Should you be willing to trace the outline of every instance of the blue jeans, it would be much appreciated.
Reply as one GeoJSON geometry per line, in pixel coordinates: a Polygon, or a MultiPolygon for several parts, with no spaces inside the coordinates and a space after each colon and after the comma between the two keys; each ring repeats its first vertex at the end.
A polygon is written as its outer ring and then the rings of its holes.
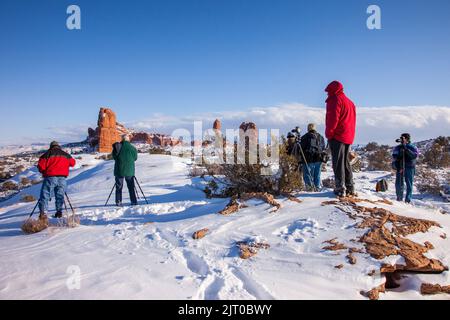
{"type": "Polygon", "coordinates": [[[396,190],[397,200],[399,201],[403,201],[404,187],[405,183],[406,185],[406,195],[405,202],[410,202],[412,197],[413,184],[413,180],[415,173],[415,169],[414,167],[410,168],[406,167],[404,174],[404,175],[398,170],[396,174],[396,190]]]}
{"type": "Polygon", "coordinates": [[[41,189],[39,203],[39,208],[40,212],[47,213],[48,211],[48,202],[52,195],[53,190],[55,197],[56,211],[61,213],[63,209],[65,190],[67,185],[65,177],[48,177],[44,179],[41,189]]]}
{"type": "Polygon", "coordinates": [[[313,163],[308,163],[308,165],[304,165],[303,168],[303,177],[306,186],[311,187],[315,186],[316,190],[320,188],[321,180],[321,168],[322,162],[317,162],[313,163]],[[312,177],[313,181],[310,181],[312,177]],[[309,168],[309,173],[308,171],[309,168]]]}

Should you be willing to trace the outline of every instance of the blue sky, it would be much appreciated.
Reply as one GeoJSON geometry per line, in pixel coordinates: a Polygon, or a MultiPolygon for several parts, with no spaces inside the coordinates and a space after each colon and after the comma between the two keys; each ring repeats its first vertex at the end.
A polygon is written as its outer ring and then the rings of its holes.
{"type": "Polygon", "coordinates": [[[450,107],[450,0],[414,1],[399,0],[391,1],[345,0],[341,1],[259,0],[184,0],[115,1],[51,0],[44,1],[1,0],[0,5],[0,105],[2,116],[2,133],[0,143],[22,143],[54,136],[63,140],[71,130],[82,136],[87,125],[94,125],[99,106],[109,106],[115,110],[121,122],[135,122],[157,113],[173,117],[214,112],[231,112],[296,102],[319,107],[324,105],[324,86],[336,78],[344,83],[348,95],[361,107],[438,105],[450,107]],[[366,27],[366,9],[371,4],[380,5],[382,12],[382,30],[369,31],[366,27]],[[70,31],[66,27],[66,9],[72,3],[81,7],[82,29],[70,31]]]}

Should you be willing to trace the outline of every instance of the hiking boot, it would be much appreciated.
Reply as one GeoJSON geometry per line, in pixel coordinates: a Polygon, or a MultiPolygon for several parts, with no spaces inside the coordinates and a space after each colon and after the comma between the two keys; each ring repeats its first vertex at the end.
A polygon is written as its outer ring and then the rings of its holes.
{"type": "Polygon", "coordinates": [[[62,216],[62,212],[59,211],[55,213],[54,218],[62,218],[63,214],[62,216]]]}
{"type": "Polygon", "coordinates": [[[344,190],[342,189],[337,189],[339,190],[334,190],[334,194],[338,197],[344,197],[345,195],[344,190]]]}
{"type": "Polygon", "coordinates": [[[346,196],[349,197],[357,197],[358,195],[354,190],[350,189],[346,191],[346,196]]]}

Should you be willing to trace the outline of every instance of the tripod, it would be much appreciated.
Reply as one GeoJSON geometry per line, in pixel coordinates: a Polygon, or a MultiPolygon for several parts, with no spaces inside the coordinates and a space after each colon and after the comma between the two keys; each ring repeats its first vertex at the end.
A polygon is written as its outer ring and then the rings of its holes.
{"type": "MultiPolygon", "coordinates": [[[[147,199],[136,177],[134,175],[133,178],[142,194],[143,197],[146,203],[147,205],[148,203],[147,199]]],[[[106,202],[104,206],[108,206],[107,205],[113,192],[116,187],[116,184],[114,184],[108,197],[106,202]]],[[[137,190],[135,189],[136,194],[137,198],[139,198],[137,190]]]]}
{"type": "MultiPolygon", "coordinates": [[[[68,202],[70,207],[73,214],[74,216],[75,214],[75,212],[72,205],[67,193],[65,191],[64,193],[66,198],[68,202]]],[[[36,203],[36,204],[33,209],[29,216],[29,218],[31,218],[39,204],[40,200],[39,199],[36,203]]],[[[66,202],[64,200],[64,204],[66,211],[68,211],[67,208],[66,202]]]]}

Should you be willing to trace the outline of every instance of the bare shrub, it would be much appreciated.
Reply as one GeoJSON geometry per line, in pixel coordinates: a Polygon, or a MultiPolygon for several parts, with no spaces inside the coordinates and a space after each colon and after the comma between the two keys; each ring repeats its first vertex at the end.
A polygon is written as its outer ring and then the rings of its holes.
{"type": "Polygon", "coordinates": [[[333,178],[329,177],[327,178],[322,180],[322,186],[326,188],[330,188],[334,189],[335,187],[335,182],[333,178]]]}
{"type": "Polygon", "coordinates": [[[281,193],[291,193],[295,191],[299,191],[304,189],[303,179],[301,173],[301,169],[299,166],[298,161],[294,156],[288,155],[285,146],[286,142],[281,145],[280,151],[280,168],[281,174],[279,178],[279,188],[278,188],[281,193]]]}
{"type": "Polygon", "coordinates": [[[21,202],[33,202],[37,200],[34,196],[30,195],[24,195],[23,197],[22,195],[21,202]]]}
{"type": "Polygon", "coordinates": [[[31,183],[30,179],[26,177],[22,177],[20,181],[20,184],[23,186],[27,186],[31,184],[31,183]]]}
{"type": "Polygon", "coordinates": [[[194,166],[189,170],[189,177],[193,178],[194,177],[203,177],[205,175],[206,171],[206,169],[204,167],[194,166]]]}
{"type": "Polygon", "coordinates": [[[46,219],[40,219],[34,220],[36,219],[28,218],[21,227],[22,231],[27,234],[31,234],[39,232],[47,228],[48,226],[48,220],[46,219]]]}
{"type": "Polygon", "coordinates": [[[2,184],[1,189],[3,191],[18,190],[18,186],[15,182],[11,181],[7,181],[2,184]]]}
{"type": "Polygon", "coordinates": [[[149,154],[156,155],[170,155],[170,152],[165,150],[164,148],[156,147],[149,149],[149,154]]]}
{"type": "Polygon", "coordinates": [[[266,171],[271,165],[260,163],[258,154],[256,164],[249,164],[248,158],[248,154],[245,155],[245,163],[241,164],[221,164],[205,165],[207,175],[212,177],[215,185],[209,185],[205,192],[210,197],[217,196],[224,197],[241,196],[246,193],[267,193],[272,195],[287,194],[303,189],[303,182],[298,169],[298,162],[294,157],[287,155],[284,144],[280,144],[279,173],[268,175],[261,174],[266,171]],[[219,184],[225,186],[221,190],[220,195],[214,192],[219,184]]]}
{"type": "Polygon", "coordinates": [[[378,143],[374,142],[370,142],[365,146],[364,150],[367,152],[371,152],[379,149],[380,147],[378,143]]]}
{"type": "Polygon", "coordinates": [[[25,166],[21,165],[19,166],[14,169],[15,174],[19,174],[26,170],[25,166]]]}
{"type": "Polygon", "coordinates": [[[41,183],[41,180],[32,180],[31,183],[33,185],[35,185],[41,183]]]}
{"type": "Polygon", "coordinates": [[[415,183],[417,190],[421,193],[425,193],[435,195],[440,195],[443,190],[443,186],[441,184],[439,180],[438,175],[428,168],[424,166],[418,166],[415,179],[415,183]]]}
{"type": "Polygon", "coordinates": [[[95,159],[99,160],[103,160],[108,161],[113,160],[113,158],[112,153],[108,153],[110,154],[104,154],[97,157],[95,159]]]}
{"type": "Polygon", "coordinates": [[[372,151],[368,154],[367,159],[368,163],[367,170],[374,171],[378,170],[383,171],[390,171],[391,169],[392,156],[391,155],[389,146],[385,145],[381,145],[377,149],[372,151]]]}
{"type": "Polygon", "coordinates": [[[13,176],[8,172],[0,172],[0,179],[2,180],[6,180],[11,178],[13,176]]]}
{"type": "Polygon", "coordinates": [[[428,150],[424,152],[423,157],[423,163],[427,164],[430,168],[448,168],[450,165],[450,137],[445,137],[441,136],[434,140],[431,146],[428,150]]]}

